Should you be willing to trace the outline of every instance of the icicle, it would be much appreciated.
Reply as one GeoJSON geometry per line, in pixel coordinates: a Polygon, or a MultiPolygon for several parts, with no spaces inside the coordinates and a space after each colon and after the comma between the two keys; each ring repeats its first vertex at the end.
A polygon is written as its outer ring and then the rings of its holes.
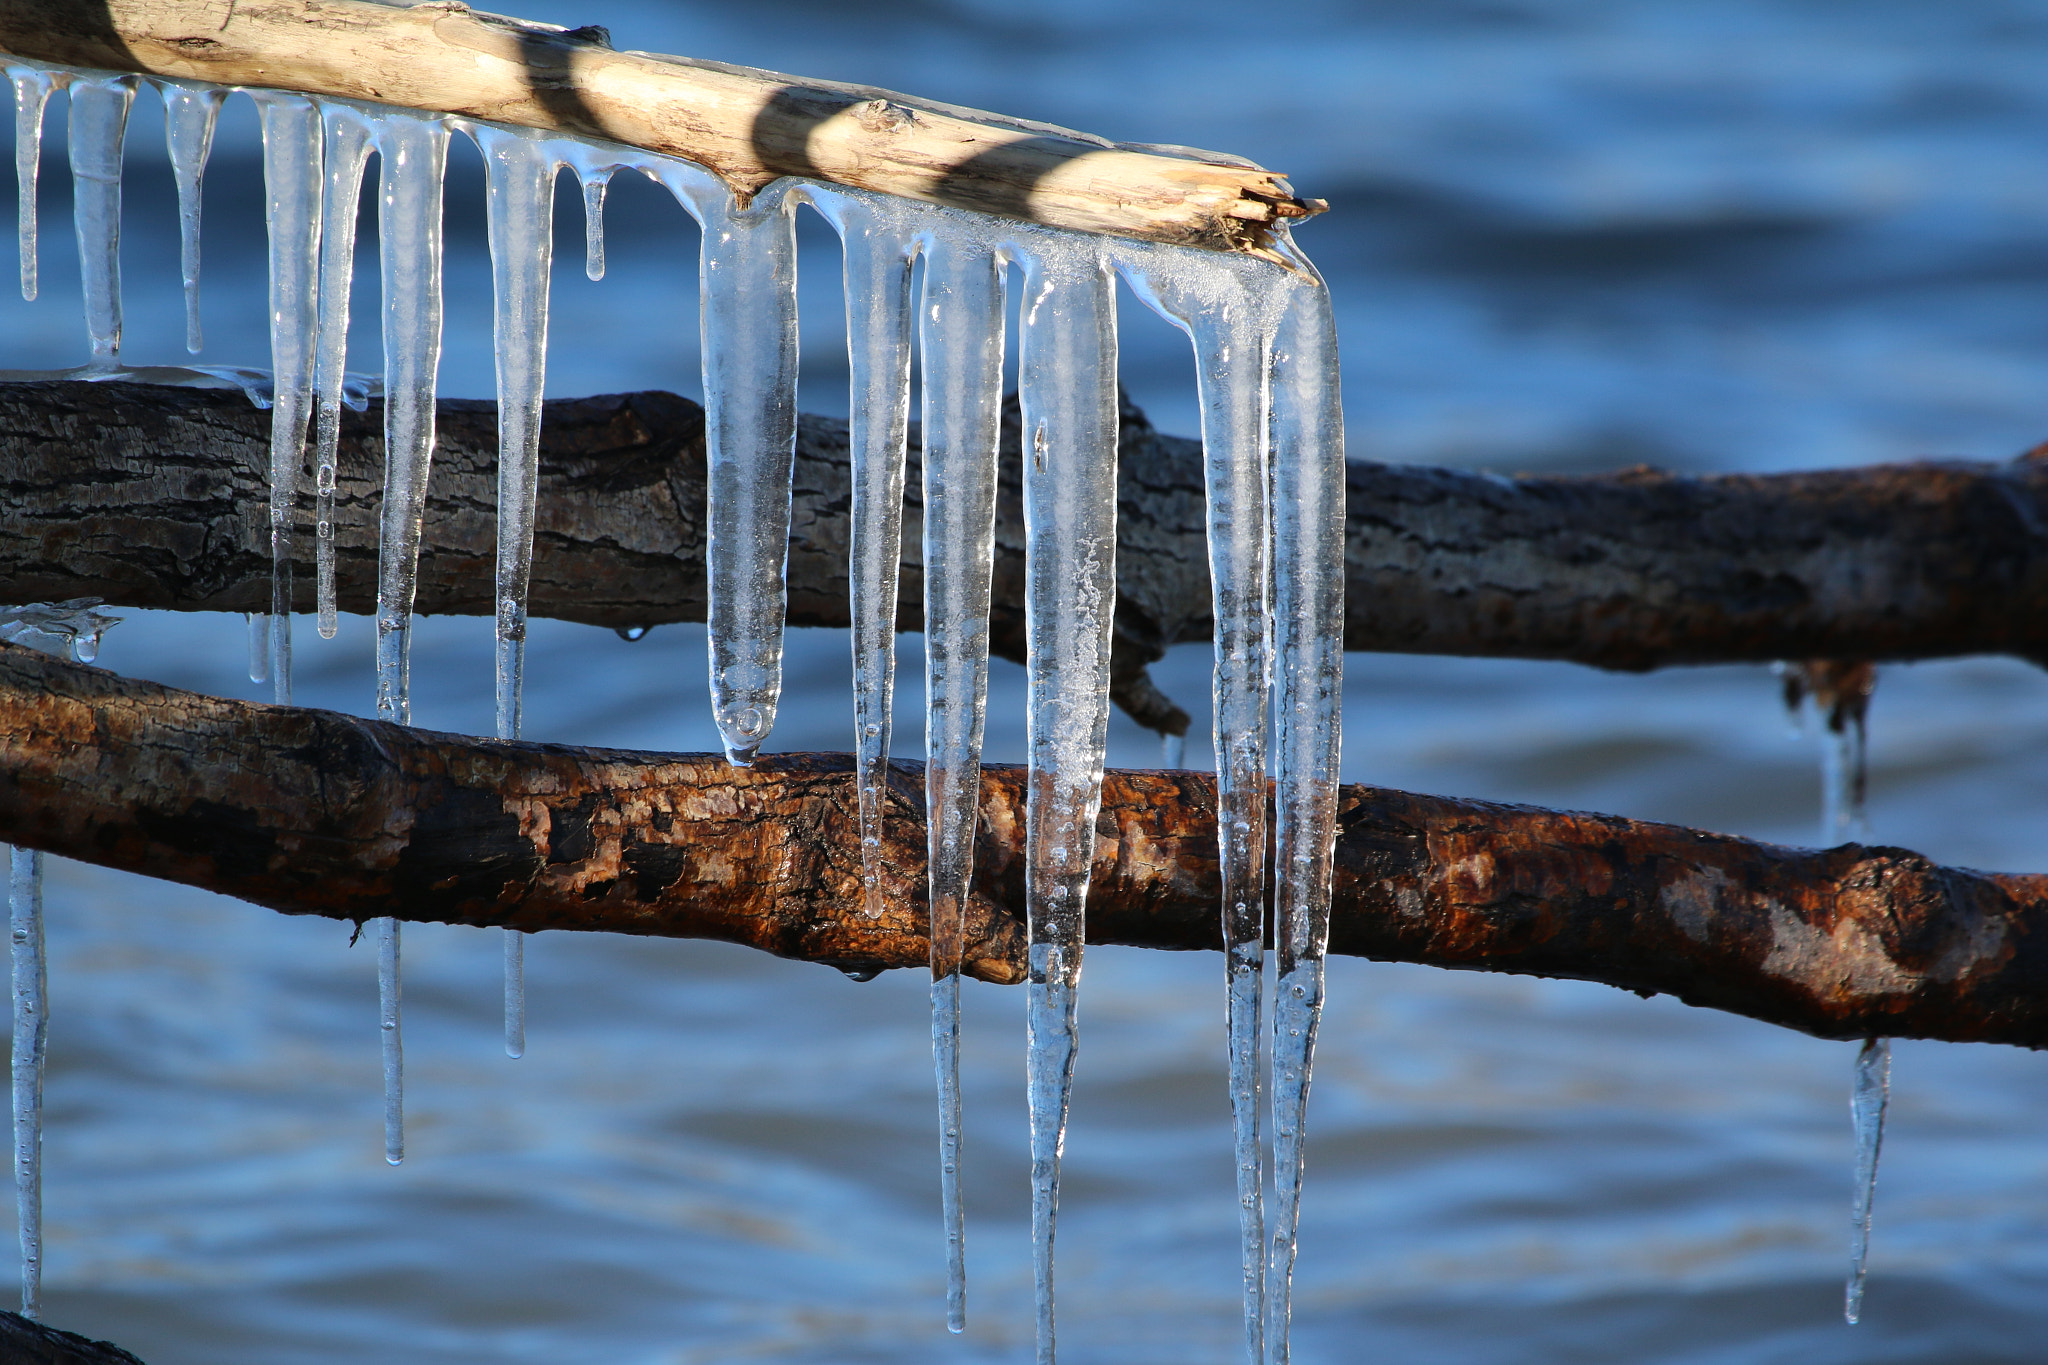
{"type": "Polygon", "coordinates": [[[1179,769],[1183,766],[1185,735],[1168,733],[1161,736],[1161,763],[1163,768],[1170,770],[1179,769]]]}
{"type": "Polygon", "coordinates": [[[700,282],[702,353],[708,474],[707,625],[714,715],[732,764],[747,767],[774,724],[780,688],[785,570],[796,425],[797,319],[793,200],[771,189],[743,211],[726,204],[704,204],[700,282]]]}
{"type": "Polygon", "coordinates": [[[1845,1321],[1852,1326],[1860,1321],[1865,1288],[1875,1183],[1888,1105],[1891,1056],[1890,1039],[1871,1038],[1864,1041],[1856,1062],[1850,1109],[1856,1142],[1856,1181],[1851,1223],[1851,1269],[1845,1292],[1845,1321]]]}
{"type": "MultiPolygon", "coordinates": [[[[523,671],[534,522],[552,247],[553,182],[560,162],[552,146],[535,133],[486,125],[467,125],[484,156],[487,180],[487,213],[494,282],[494,326],[499,412],[499,460],[496,586],[496,719],[499,739],[518,739],[522,720],[523,671]]],[[[517,930],[505,929],[503,935],[505,1053],[512,1058],[522,1057],[525,1044],[524,938],[517,930]]]]}
{"type": "Polygon", "coordinates": [[[70,74],[8,63],[6,68],[14,93],[16,121],[16,167],[18,198],[18,232],[22,298],[33,301],[38,292],[38,186],[43,120],[51,94],[70,83],[70,74]]]}
{"type": "Polygon", "coordinates": [[[199,308],[202,190],[204,172],[214,139],[219,112],[226,93],[225,88],[160,79],[156,81],[164,103],[168,148],[178,195],[180,219],[181,267],[185,300],[188,351],[196,354],[203,348],[199,308]]]}
{"type": "Polygon", "coordinates": [[[971,883],[987,687],[992,566],[1004,355],[1005,275],[1003,261],[984,246],[942,237],[927,247],[920,329],[923,379],[923,481],[927,688],[927,790],[934,1054],[941,1109],[942,1201],[948,1247],[948,1327],[958,1333],[965,1327],[964,1215],[958,1174],[961,1096],[958,1066],[960,979],[965,906],[971,883]]]}
{"type": "Polygon", "coordinates": [[[41,1157],[43,1084],[47,1038],[46,975],[42,913],[42,853],[16,847],[10,851],[10,915],[13,995],[12,1096],[15,1189],[22,1271],[22,1316],[39,1317],[42,1259],[41,1157]]]}
{"type": "Polygon", "coordinates": [[[90,368],[109,369],[117,362],[122,333],[122,308],[119,257],[122,157],[126,126],[136,87],[136,77],[121,75],[79,76],[72,84],[68,143],[74,186],[74,222],[78,243],[87,327],[91,346],[90,368]]]}
{"type": "Polygon", "coordinates": [[[603,212],[605,198],[612,170],[606,168],[580,176],[585,220],[586,252],[585,274],[592,282],[602,280],[606,272],[606,263],[603,212]]]}
{"type": "Polygon", "coordinates": [[[271,627],[267,613],[249,612],[245,614],[248,637],[248,669],[250,680],[259,684],[269,681],[270,643],[271,627]]]}
{"type": "Polygon", "coordinates": [[[1038,1362],[1050,1365],[1055,1355],[1053,1261],[1059,1170],[1077,1041],[1076,1003],[1108,717],[1108,668],[1115,589],[1117,433],[1116,328],[1112,283],[1093,239],[1044,239],[1026,269],[1020,327],[1026,535],[1030,785],[1027,813],[1028,1045],[1038,1362]]]}
{"type": "Polygon", "coordinates": [[[1276,978],[1273,1079],[1275,1198],[1265,1331],[1272,1365],[1288,1362],[1291,1292],[1304,1168],[1305,1121],[1316,1035],[1322,1012],[1341,740],[1344,515],[1345,511],[1344,433],[1335,332],[1327,288],[1304,260],[1296,259],[1304,278],[1290,281],[1274,344],[1272,378],[1272,505],[1275,684],[1275,908],[1276,978]]]}
{"type": "Polygon", "coordinates": [[[292,693],[291,625],[293,602],[292,532],[297,510],[298,482],[312,400],[318,327],[317,295],[321,229],[323,126],[320,108],[306,96],[274,91],[253,91],[262,124],[267,205],[270,323],[273,381],[270,453],[270,530],[272,566],[270,675],[277,704],[290,704],[292,693]]]}
{"type": "Polygon", "coordinates": [[[317,301],[318,316],[315,385],[318,396],[315,469],[316,591],[319,635],[332,639],[338,630],[335,576],[334,508],[340,416],[345,401],[345,361],[360,193],[372,138],[372,128],[359,108],[326,100],[322,110],[325,176],[320,214],[323,226],[317,301]]]}
{"type": "MultiPolygon", "coordinates": [[[[385,368],[385,468],[380,523],[376,661],[378,712],[382,719],[410,725],[409,646],[422,519],[435,434],[435,390],[442,334],[442,191],[449,132],[444,121],[393,111],[370,116],[380,161],[379,241],[385,368]]],[[[386,1157],[395,1165],[403,1157],[399,958],[400,928],[395,918],[378,920],[386,1105],[386,1157]]]]}

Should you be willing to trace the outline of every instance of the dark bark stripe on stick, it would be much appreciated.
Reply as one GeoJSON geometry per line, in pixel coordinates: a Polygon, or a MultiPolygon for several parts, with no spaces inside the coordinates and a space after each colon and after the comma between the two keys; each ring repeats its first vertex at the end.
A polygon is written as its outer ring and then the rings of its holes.
{"type": "MultiPolygon", "coordinates": [[[[1440,469],[1353,463],[1348,474],[1347,649],[1553,659],[1617,668],[1784,659],[1920,659],[1990,652],[2048,660],[2048,463],[2030,457],[2008,464],[1904,464],[1785,475],[1685,477],[1638,470],[1603,476],[1511,479],[1440,469]]],[[[268,420],[233,392],[78,383],[0,384],[0,602],[97,596],[119,606],[258,611],[269,604],[264,502],[268,420]]],[[[532,603],[534,615],[619,627],[703,619],[702,409],[675,395],[652,392],[550,401],[545,411],[532,603]]],[[[1127,403],[1121,442],[1115,700],[1144,724],[1178,733],[1187,717],[1151,685],[1144,668],[1170,645],[1211,635],[1200,443],[1158,433],[1127,403]]],[[[490,614],[495,528],[495,408],[487,401],[444,400],[424,538],[419,607],[423,613],[490,614]]],[[[789,564],[789,620],[797,625],[847,626],[850,472],[843,421],[806,416],[800,428],[789,564]]],[[[344,609],[367,612],[374,598],[381,413],[375,407],[345,420],[338,491],[339,588],[344,609]]],[[[1023,535],[1015,421],[1005,431],[992,633],[998,655],[1023,659],[1023,535]]],[[[915,630],[921,621],[918,452],[913,442],[898,624],[915,630]]],[[[310,573],[299,580],[300,609],[312,609],[310,573]]]]}
{"type": "MultiPolygon", "coordinates": [[[[332,713],[209,698],[0,646],[0,840],[226,893],[288,913],[713,938],[843,967],[921,967],[927,963],[921,770],[895,766],[883,859],[888,911],[875,920],[862,913],[850,757],[783,754],[738,771],[718,756],[641,754],[447,736],[332,713]]],[[[2048,877],[1953,870],[1895,848],[1792,849],[1647,822],[1350,787],[1342,795],[1331,949],[1343,953],[1440,966],[1585,979],[1722,1009],[1828,1037],[1901,1036],[2048,1046],[2048,877]]],[[[1181,950],[1219,947],[1213,779],[1191,772],[1122,771],[1107,777],[1089,904],[1089,941],[1181,950]]],[[[1022,979],[1024,770],[994,765],[984,771],[975,892],[967,913],[967,970],[986,980],[1022,979]]]]}

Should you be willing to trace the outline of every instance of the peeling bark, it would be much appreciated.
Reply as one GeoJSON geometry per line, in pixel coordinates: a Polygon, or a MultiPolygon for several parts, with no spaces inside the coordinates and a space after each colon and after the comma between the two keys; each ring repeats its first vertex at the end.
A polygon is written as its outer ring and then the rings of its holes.
{"type": "MultiPolygon", "coordinates": [[[[850,757],[780,754],[742,771],[715,755],[644,754],[438,735],[319,710],[262,706],[177,691],[7,646],[0,658],[0,840],[221,892],[287,913],[719,939],[856,971],[927,964],[922,772],[917,764],[894,764],[882,861],[887,911],[864,916],[850,757]]],[[[2048,877],[1947,869],[1902,849],[1849,846],[1809,852],[1653,823],[1353,787],[1342,790],[1331,950],[1385,960],[1600,981],[1836,1038],[1882,1035],[2048,1046],[2048,877]]],[[[1193,772],[1122,771],[1107,776],[1089,902],[1088,941],[1170,949],[1220,948],[1213,779],[1193,772]]],[[[965,958],[969,973],[997,983],[1022,979],[1024,770],[998,764],[985,769],[965,958]]]]}

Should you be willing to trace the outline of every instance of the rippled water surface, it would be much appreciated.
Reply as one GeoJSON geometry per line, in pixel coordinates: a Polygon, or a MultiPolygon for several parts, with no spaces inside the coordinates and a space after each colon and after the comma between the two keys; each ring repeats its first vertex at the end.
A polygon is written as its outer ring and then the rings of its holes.
{"type": "MultiPolygon", "coordinates": [[[[2039,93],[2048,22],[2029,4],[1471,3],[1268,7],[1149,3],[681,6],[529,4],[532,18],[612,25],[616,42],[909,89],[1130,138],[1224,147],[1285,170],[1334,211],[1300,233],[1339,298],[1354,454],[1505,469],[1771,469],[1939,455],[2001,459],[2048,436],[2048,105],[2039,93]]],[[[945,1335],[925,987],[914,972],[869,983],[727,946],[546,933],[531,943],[529,1056],[499,1055],[496,936],[426,925],[406,930],[409,1161],[381,1162],[373,952],[338,926],[53,860],[47,1316],[166,1365],[513,1362],[1018,1362],[1031,1358],[1020,993],[970,984],[965,1039],[971,1330],[945,1335]]],[[[1847,1099],[1854,1048],[1608,988],[1335,961],[1315,1096],[1295,1338],[1302,1362],[1803,1364],[2037,1362],[2048,1321],[2048,1063],[2009,1048],[1900,1044],[1865,1324],[1840,1324],[1852,1168],[1847,1099]]],[[[1240,1357],[1219,957],[1091,949],[1060,1240],[1062,1351],[1073,1362],[1230,1362],[1240,1357]]],[[[1790,731],[1760,666],[1617,677],[1559,664],[1352,656],[1346,777],[1414,789],[1599,809],[1802,843],[1819,821],[1815,743],[1790,731]]],[[[2048,869],[2048,685],[2031,666],[1981,658],[1885,670],[1872,714],[1874,835],[1955,863],[2048,869]]],[[[694,230],[650,188],[614,189],[611,280],[585,283],[564,240],[550,387],[560,395],[657,386],[695,395],[694,230]]],[[[710,750],[701,629],[667,626],[640,641],[549,622],[536,627],[527,716],[535,739],[710,750]]],[[[208,188],[207,360],[261,360],[261,240],[251,111],[233,104],[208,188]]],[[[133,132],[126,239],[130,361],[182,358],[174,219],[153,110],[133,132]]],[[[250,698],[240,618],[136,613],[106,639],[103,666],[183,686],[250,698]]],[[[45,300],[0,299],[0,368],[82,360],[60,140],[47,159],[45,300]]],[[[452,172],[448,393],[489,393],[489,306],[475,155],[460,148],[452,172]]],[[[418,638],[416,720],[432,729],[491,730],[489,623],[436,619],[418,638]]],[[[777,747],[845,749],[850,718],[845,640],[798,631],[777,747]]],[[[806,409],[844,411],[834,245],[805,232],[806,409]]],[[[1133,307],[1124,316],[1128,383],[1165,429],[1193,430],[1192,391],[1178,338],[1133,307]]],[[[300,629],[299,699],[364,714],[373,710],[368,623],[350,617],[333,644],[300,629]]],[[[998,663],[989,756],[1022,758],[1022,674],[998,663]]],[[[1206,694],[1206,647],[1177,650],[1159,680],[1197,711],[1206,694]]],[[[918,753],[917,637],[905,637],[901,752],[918,753]]],[[[1111,762],[1151,764],[1157,742],[1119,720],[1111,762]]],[[[374,290],[362,287],[355,368],[375,369],[374,290]]]]}

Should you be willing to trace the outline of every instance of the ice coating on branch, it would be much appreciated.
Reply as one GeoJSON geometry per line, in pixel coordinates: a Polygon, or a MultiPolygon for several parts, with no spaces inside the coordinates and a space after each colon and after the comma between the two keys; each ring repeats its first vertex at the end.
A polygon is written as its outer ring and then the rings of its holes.
{"type": "Polygon", "coordinates": [[[47,990],[42,913],[42,853],[15,847],[10,850],[10,929],[13,1012],[12,1065],[13,1167],[22,1273],[21,1314],[29,1318],[39,1317],[42,1259],[41,1161],[43,1083],[47,1042],[47,990]]]}
{"type": "Polygon", "coordinates": [[[1215,625],[1213,704],[1229,1073],[1240,1224],[1244,1324],[1248,1361],[1262,1364],[1266,1248],[1260,1132],[1263,973],[1265,958],[1265,887],[1268,691],[1268,377],[1272,330],[1259,283],[1227,264],[1195,271],[1164,263],[1130,277],[1140,296],[1187,332],[1193,342],[1202,412],[1208,536],[1215,625]]]}
{"type": "Polygon", "coordinates": [[[1844,1317],[1848,1325],[1859,1323],[1864,1298],[1875,1183],[1888,1105],[1891,1058],[1890,1039],[1874,1038],[1865,1040],[1857,1056],[1851,1100],[1851,1114],[1856,1143],[1855,1189],[1851,1224],[1851,1269],[1845,1289],[1844,1317]]]}
{"type": "Polygon", "coordinates": [[[1345,501],[1344,431],[1334,322],[1327,288],[1305,261],[1297,260],[1298,273],[1275,284],[1281,303],[1272,359],[1272,464],[1275,889],[1276,986],[1272,1090],[1274,1186],[1265,1332],[1271,1362],[1288,1362],[1292,1280],[1304,1169],[1305,1124],[1315,1041],[1322,1012],[1341,749],[1343,566],[1345,501]]]}
{"type": "Polygon", "coordinates": [[[365,107],[331,100],[323,102],[324,168],[321,210],[322,232],[317,303],[315,378],[317,405],[315,452],[316,604],[318,631],[323,638],[334,638],[338,628],[335,581],[334,510],[340,416],[344,395],[347,338],[360,192],[373,132],[365,107]]]}
{"type": "Polygon", "coordinates": [[[300,474],[312,401],[318,324],[317,298],[323,183],[323,127],[320,109],[306,96],[274,91],[253,91],[262,125],[266,192],[271,352],[273,373],[269,480],[272,565],[269,674],[277,704],[292,702],[291,624],[293,601],[292,544],[300,474]]]}
{"type": "Polygon", "coordinates": [[[1004,355],[1005,271],[1002,258],[981,243],[942,235],[927,247],[919,330],[923,383],[923,538],[927,673],[926,765],[934,1048],[941,1109],[942,1198],[948,1243],[948,1326],[958,1333],[965,1325],[964,1217],[959,1181],[960,1094],[958,1017],[965,906],[971,884],[988,674],[990,600],[1004,355]]]}
{"type": "Polygon", "coordinates": [[[1038,1362],[1051,1365],[1055,1355],[1053,1259],[1060,1165],[1077,1043],[1077,994],[1107,730],[1110,641],[1115,599],[1117,415],[1115,292],[1098,240],[1048,235],[1034,239],[1027,260],[1020,313],[1020,390],[1024,439],[1024,503],[1027,546],[1028,723],[1030,770],[1026,841],[1028,1082],[1038,1362]]]}
{"type": "Polygon", "coordinates": [[[9,62],[5,66],[13,91],[15,107],[17,202],[20,277],[23,299],[33,301],[38,293],[38,187],[43,120],[51,94],[69,84],[70,74],[40,67],[9,62]]]}
{"type": "MultiPolygon", "coordinates": [[[[495,641],[496,726],[499,739],[518,739],[521,729],[528,590],[531,571],[552,248],[553,184],[561,160],[555,143],[530,131],[482,124],[468,124],[485,162],[488,235],[493,266],[494,336],[499,421],[495,641]]],[[[503,933],[504,1043],[508,1057],[522,1057],[525,1046],[524,940],[520,932],[506,928],[503,933]]]]}
{"type": "Polygon", "coordinates": [[[156,82],[164,103],[168,150],[177,190],[180,220],[181,270],[186,310],[187,351],[197,354],[203,345],[199,308],[203,176],[214,139],[220,109],[226,94],[225,88],[159,78],[156,82]]]}
{"type": "Polygon", "coordinates": [[[69,156],[74,183],[74,216],[92,368],[108,368],[116,363],[123,333],[119,254],[123,143],[136,88],[136,77],[120,75],[78,76],[71,85],[68,134],[69,156]]]}

